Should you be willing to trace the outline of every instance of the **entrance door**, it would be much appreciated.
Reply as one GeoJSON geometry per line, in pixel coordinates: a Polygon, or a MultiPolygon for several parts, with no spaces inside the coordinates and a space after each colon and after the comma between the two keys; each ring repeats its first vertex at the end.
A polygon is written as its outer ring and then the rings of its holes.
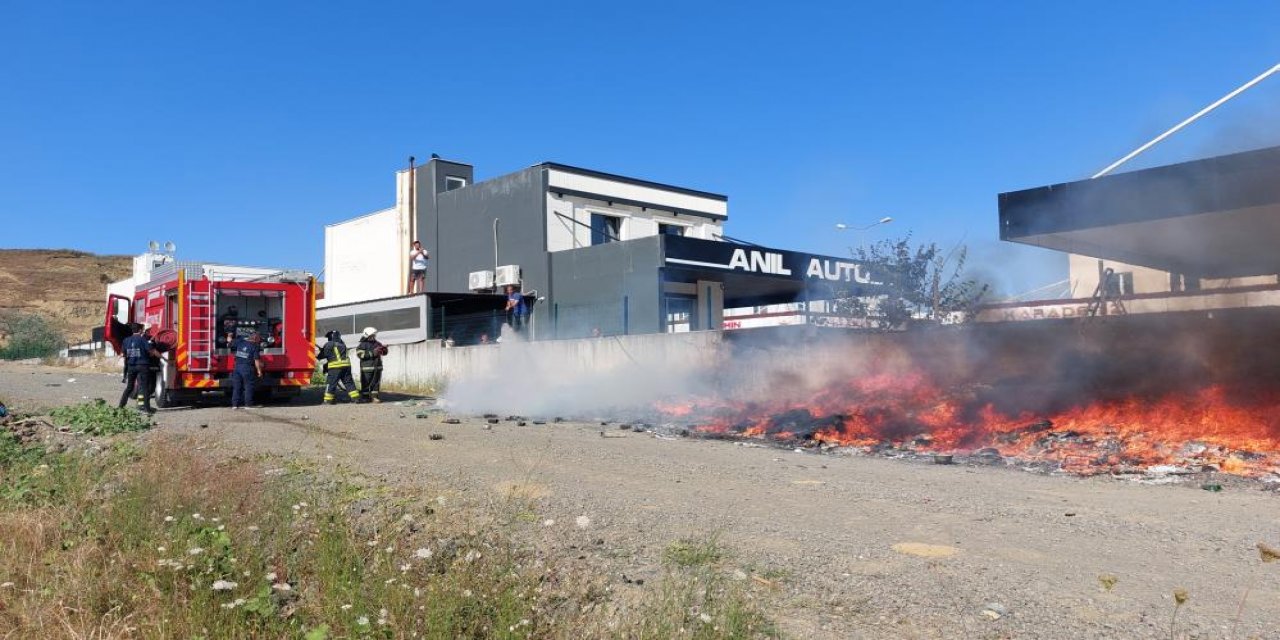
{"type": "Polygon", "coordinates": [[[679,333],[697,330],[696,319],[697,298],[693,296],[675,295],[668,295],[664,298],[665,314],[665,331],[669,333],[679,333]]]}

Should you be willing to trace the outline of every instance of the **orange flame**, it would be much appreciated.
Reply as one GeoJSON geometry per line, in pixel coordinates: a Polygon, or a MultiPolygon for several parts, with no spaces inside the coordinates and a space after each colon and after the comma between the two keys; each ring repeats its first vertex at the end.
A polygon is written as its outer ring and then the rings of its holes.
{"type": "Polygon", "coordinates": [[[712,417],[696,430],[706,433],[788,441],[801,440],[844,446],[898,446],[921,452],[958,453],[992,446],[1002,455],[1029,462],[1050,462],[1069,472],[1087,474],[1166,464],[1194,467],[1212,467],[1231,474],[1254,476],[1280,472],[1280,393],[1251,398],[1235,397],[1220,386],[1207,386],[1195,392],[1171,393],[1155,398],[1132,397],[1098,401],[1045,413],[1007,412],[971,393],[945,391],[920,374],[882,373],[843,381],[821,389],[802,401],[729,404],[672,405],[664,410],[683,419],[706,414],[712,417]]]}

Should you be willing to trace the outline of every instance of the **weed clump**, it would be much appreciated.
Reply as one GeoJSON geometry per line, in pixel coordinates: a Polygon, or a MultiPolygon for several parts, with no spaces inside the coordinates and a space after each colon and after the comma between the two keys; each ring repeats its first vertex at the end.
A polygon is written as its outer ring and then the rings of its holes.
{"type": "Polygon", "coordinates": [[[589,637],[746,639],[774,633],[742,586],[728,581],[710,559],[727,555],[719,547],[693,552],[696,563],[676,568],[635,602],[620,603],[603,575],[589,570],[572,571],[519,536],[520,519],[504,526],[490,513],[422,497],[422,491],[398,488],[360,477],[322,475],[314,469],[284,461],[212,458],[181,439],[153,439],[140,448],[124,442],[93,455],[55,453],[0,437],[0,573],[8,584],[0,625],[20,637],[275,637],[568,638],[589,637]]]}
{"type": "Polygon", "coordinates": [[[70,427],[78,433],[96,436],[105,436],[148,429],[152,424],[149,417],[132,408],[122,408],[109,405],[102,399],[96,399],[90,402],[59,407],[53,410],[50,415],[58,425],[70,427]]]}

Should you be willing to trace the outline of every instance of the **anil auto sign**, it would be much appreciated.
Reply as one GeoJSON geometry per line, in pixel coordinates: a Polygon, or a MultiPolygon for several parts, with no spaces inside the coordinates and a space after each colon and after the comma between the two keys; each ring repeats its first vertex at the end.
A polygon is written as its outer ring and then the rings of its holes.
{"type": "Polygon", "coordinates": [[[852,283],[867,285],[879,285],[864,265],[844,259],[724,242],[720,242],[674,236],[664,237],[666,265],[703,268],[782,277],[798,280],[852,283]]]}

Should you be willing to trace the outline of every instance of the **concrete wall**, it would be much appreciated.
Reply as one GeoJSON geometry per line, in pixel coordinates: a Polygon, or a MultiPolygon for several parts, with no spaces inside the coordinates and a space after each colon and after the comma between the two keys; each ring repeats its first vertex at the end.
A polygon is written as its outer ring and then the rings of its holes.
{"type": "Polygon", "coordinates": [[[572,251],[551,253],[554,298],[548,307],[549,319],[542,327],[550,327],[550,332],[543,330],[541,337],[575,338],[589,336],[597,327],[603,335],[662,332],[661,283],[660,278],[663,256],[660,235],[636,240],[606,244],[572,251]]]}
{"type": "Polygon", "coordinates": [[[508,342],[502,344],[445,348],[437,341],[389,346],[389,353],[384,359],[384,379],[385,383],[416,387],[436,383],[441,379],[482,379],[512,376],[529,379],[602,375],[611,372],[624,372],[637,367],[652,371],[687,371],[713,365],[719,360],[722,335],[718,331],[680,334],[654,334],[552,341],[508,342]]]}
{"type": "MultiPolygon", "coordinates": [[[[433,257],[433,267],[438,275],[436,291],[468,292],[468,273],[494,269],[494,220],[498,219],[498,265],[517,265],[521,268],[525,293],[535,290],[546,296],[550,287],[549,260],[545,251],[544,198],[543,171],[534,167],[438,195],[440,243],[444,246],[433,257]]],[[[535,322],[542,322],[546,312],[538,305],[534,305],[535,322]]]]}
{"type": "MultiPolygon", "coordinates": [[[[464,273],[462,286],[450,288],[449,284],[454,280],[447,271],[448,263],[440,261],[457,259],[461,243],[470,243],[475,238],[464,238],[453,235],[453,227],[445,223],[453,213],[445,208],[443,218],[440,213],[448,200],[444,197],[447,177],[464,178],[469,186],[448,193],[452,194],[470,188],[474,183],[474,168],[468,164],[432,158],[427,164],[416,169],[411,209],[417,212],[412,232],[421,242],[430,255],[426,286],[428,291],[467,291],[464,273]]],[[[410,195],[406,184],[404,197],[408,200],[410,195]]],[[[407,255],[408,242],[404,251],[407,255]]]]}

